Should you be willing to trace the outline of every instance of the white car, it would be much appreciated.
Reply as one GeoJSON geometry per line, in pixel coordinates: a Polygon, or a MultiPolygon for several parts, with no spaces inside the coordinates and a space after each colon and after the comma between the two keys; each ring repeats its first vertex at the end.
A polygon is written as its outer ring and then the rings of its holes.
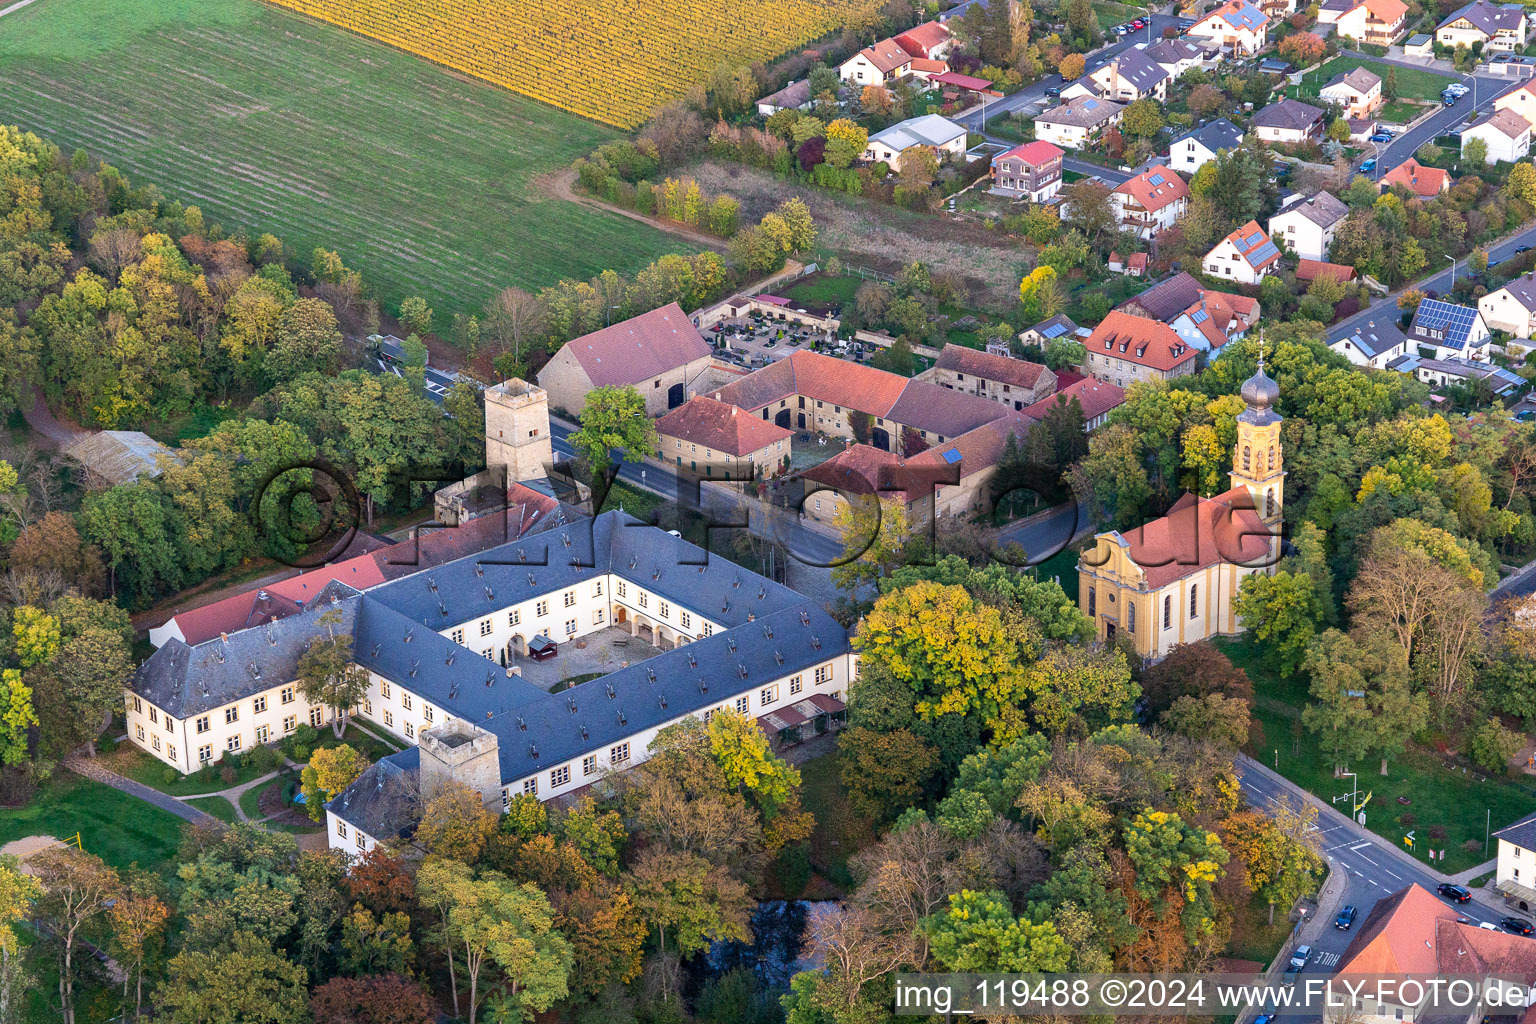
{"type": "Polygon", "coordinates": [[[1447,91],[1451,92],[1458,96],[1464,95],[1469,91],[1468,87],[1460,83],[1453,83],[1447,87],[1447,91]]]}

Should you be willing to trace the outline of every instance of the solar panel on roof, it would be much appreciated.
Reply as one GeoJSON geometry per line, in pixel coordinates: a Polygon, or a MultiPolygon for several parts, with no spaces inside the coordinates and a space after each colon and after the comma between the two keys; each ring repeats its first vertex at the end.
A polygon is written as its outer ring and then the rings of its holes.
{"type": "Polygon", "coordinates": [[[1164,179],[1161,173],[1153,174],[1149,179],[1149,182],[1154,185],[1160,185],[1164,183],[1164,179]]]}
{"type": "Polygon", "coordinates": [[[1262,231],[1257,231],[1246,238],[1245,245],[1251,247],[1258,244],[1265,237],[1262,231]]]}
{"type": "Polygon", "coordinates": [[[1203,323],[1208,319],[1208,314],[1202,309],[1195,311],[1191,318],[1194,324],[1198,326],[1203,323]]]}
{"type": "Polygon", "coordinates": [[[1278,254],[1276,246],[1271,242],[1266,242],[1262,247],[1249,254],[1249,262],[1256,266],[1263,263],[1270,258],[1278,254]]]}
{"type": "Polygon", "coordinates": [[[1066,332],[1067,328],[1064,324],[1056,323],[1045,329],[1041,332],[1044,337],[1048,339],[1053,339],[1066,332]]]}
{"type": "Polygon", "coordinates": [[[1084,102],[1084,108],[1089,110],[1096,109],[1097,105],[1097,100],[1089,99],[1084,102]]]}
{"type": "Polygon", "coordinates": [[[957,448],[951,448],[941,453],[947,464],[954,464],[960,462],[962,457],[957,448]]]}

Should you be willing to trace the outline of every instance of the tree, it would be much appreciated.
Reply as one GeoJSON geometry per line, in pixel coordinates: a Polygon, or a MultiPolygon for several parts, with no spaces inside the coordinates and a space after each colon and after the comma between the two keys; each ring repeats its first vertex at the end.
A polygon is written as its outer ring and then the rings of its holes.
{"type": "Polygon", "coordinates": [[[1066,218],[1068,223],[1081,231],[1091,240],[1097,240],[1107,234],[1117,230],[1117,223],[1109,199],[1110,191],[1108,187],[1095,179],[1086,178],[1064,186],[1061,192],[1062,200],[1061,207],[1069,211],[1066,218]]]}
{"type": "Polygon", "coordinates": [[[399,309],[399,319],[412,334],[425,335],[432,333],[433,311],[421,297],[413,296],[402,300],[399,309]]]}
{"type": "Polygon", "coordinates": [[[333,732],[338,739],[345,733],[348,712],[363,699],[367,692],[369,679],[367,671],[356,664],[352,654],[353,637],[348,634],[337,634],[336,627],[341,621],[340,612],[329,610],[320,615],[317,621],[324,631],[312,639],[298,663],[296,672],[299,686],[308,701],[331,708],[333,732]]]}
{"type": "Polygon", "coordinates": [[[1083,55],[1074,53],[1064,56],[1058,66],[1058,72],[1064,81],[1070,81],[1081,77],[1085,69],[1085,59],[1083,55]]]}
{"type": "Polygon", "coordinates": [[[130,980],[134,989],[134,1017],[136,1021],[141,1018],[144,965],[152,945],[168,928],[172,910],[155,892],[152,877],[140,875],[130,880],[122,894],[118,896],[108,911],[117,962],[125,969],[123,978],[125,1002],[130,980]]]}
{"type": "Polygon", "coordinates": [[[433,1024],[438,1018],[437,1008],[429,995],[418,985],[397,974],[387,974],[379,976],[356,978],[337,977],[316,988],[310,995],[310,1009],[316,1024],[433,1024]]]}
{"type": "Polygon", "coordinates": [[[461,861],[430,855],[418,871],[416,882],[419,899],[423,909],[435,915],[437,927],[430,933],[432,939],[442,946],[446,959],[454,1017],[460,1016],[460,1008],[455,961],[456,937],[451,925],[451,912],[455,902],[454,891],[473,880],[473,870],[461,861]]]}
{"type": "Polygon", "coordinates": [[[861,109],[867,114],[878,116],[890,115],[894,102],[890,93],[884,86],[876,84],[864,86],[860,98],[861,109]]]}
{"type": "Polygon", "coordinates": [[[373,845],[356,858],[341,883],[341,895],[347,904],[361,903],[378,915],[394,912],[412,912],[417,905],[415,885],[411,875],[406,870],[401,860],[379,845],[373,845]]]}
{"type": "Polygon", "coordinates": [[[1292,676],[1301,666],[1321,615],[1312,581],[1305,573],[1297,574],[1282,570],[1271,575],[1261,572],[1250,573],[1242,579],[1234,609],[1244,624],[1277,660],[1277,666],[1282,675],[1292,676]]]}
{"type": "Polygon", "coordinates": [[[918,364],[910,343],[905,334],[897,338],[892,344],[883,348],[870,359],[868,365],[900,376],[911,377],[918,371],[918,364]]]}
{"type": "Polygon", "coordinates": [[[647,413],[644,396],[632,386],[605,387],[589,390],[580,418],[580,428],[569,435],[568,440],[575,452],[585,460],[594,489],[594,507],[601,507],[607,491],[613,449],[620,449],[624,461],[637,462],[657,451],[658,443],[654,422],[647,413]]]}
{"type": "Polygon", "coordinates": [[[1501,189],[1505,196],[1525,203],[1529,206],[1536,206],[1536,167],[1529,160],[1513,164],[1501,189]]]}
{"type": "Polygon", "coordinates": [[[475,1024],[481,999],[479,982],[486,960],[500,969],[514,1007],[524,1021],[568,995],[567,977],[571,967],[570,943],[554,928],[553,911],[545,894],[530,883],[517,884],[498,872],[486,871],[472,881],[460,881],[449,887],[448,926],[464,956],[465,972],[470,984],[468,1011],[469,1024],[475,1024]]]}
{"type": "Polygon", "coordinates": [[[173,1024],[304,1024],[309,1018],[309,1002],[306,991],[307,972],[262,940],[246,933],[235,933],[229,949],[217,950],[186,948],[169,962],[166,978],[157,989],[156,1001],[164,1017],[173,1024]]]}
{"type": "Polygon", "coordinates": [[[479,792],[453,781],[427,801],[416,835],[417,840],[436,856],[454,859],[466,864],[477,862],[486,843],[497,828],[497,815],[486,808],[479,792]]]}
{"type": "Polygon", "coordinates": [[[14,926],[26,917],[43,894],[37,879],[20,871],[19,864],[12,858],[0,859],[0,1024],[15,1024],[20,1016],[22,998],[35,982],[23,965],[23,948],[14,926]]]}
{"type": "Polygon", "coordinates": [[[318,822],[324,820],[324,804],[339,795],[359,777],[370,764],[367,758],[348,744],[343,743],[331,748],[316,749],[301,774],[301,786],[306,799],[306,808],[311,819],[318,822]]]}
{"type": "Polygon", "coordinates": [[[1131,135],[1141,139],[1149,139],[1157,135],[1164,126],[1161,107],[1155,99],[1145,97],[1131,103],[1123,113],[1121,129],[1131,135]]]}
{"type": "Polygon", "coordinates": [[[612,810],[600,810],[592,797],[584,797],[557,822],[555,831],[559,838],[575,847],[584,861],[605,876],[614,877],[618,875],[620,855],[628,838],[628,833],[619,814],[612,810]]]}
{"type": "Polygon", "coordinates": [[[772,751],[767,738],[756,723],[730,710],[712,715],[706,727],[712,754],[724,773],[726,783],[748,794],[767,820],[792,803],[800,786],[800,772],[772,751]]]}
{"type": "Polygon", "coordinates": [[[1409,736],[1423,728],[1428,718],[1428,702],[1425,694],[1412,694],[1406,660],[1388,635],[1377,633],[1356,637],[1331,629],[1317,637],[1308,651],[1304,667],[1311,678],[1310,694],[1315,701],[1302,710],[1302,723],[1318,736],[1320,746],[1334,758],[1336,774],[1343,765],[1360,760],[1372,752],[1380,755],[1383,776],[1387,773],[1388,756],[1403,749],[1409,736]]]}
{"type": "Polygon", "coordinates": [[[85,928],[107,910],[107,902],[120,894],[121,882],[117,872],[95,856],[73,848],[60,846],[43,850],[29,859],[28,866],[42,888],[42,895],[34,905],[34,917],[53,932],[59,944],[59,986],[61,1018],[65,1024],[75,1024],[75,950],[85,928]]]}
{"type": "Polygon", "coordinates": [[[1248,743],[1251,718],[1250,703],[1239,698],[1223,696],[1217,692],[1200,696],[1180,695],[1160,718],[1161,724],[1171,731],[1195,740],[1205,740],[1225,749],[1236,751],[1248,743]]]}
{"type": "Polygon", "coordinates": [[[666,952],[669,932],[676,952],[684,957],[706,949],[711,942],[725,940],[748,941],[749,932],[747,920],[750,899],[747,888],[722,867],[712,865],[699,855],[652,848],[643,851],[625,878],[626,889],[643,919],[657,929],[658,951],[666,952]]]}
{"type": "MultiPolygon", "coordinates": [[[[28,756],[29,730],[40,723],[34,708],[32,689],[24,684],[21,671],[14,669],[4,669],[0,674],[0,762],[9,767],[15,767],[24,763],[28,756]]],[[[6,1019],[0,1015],[0,1023],[6,1019]]]]}
{"type": "Polygon", "coordinates": [[[283,311],[277,325],[272,346],[264,365],[270,377],[277,381],[289,380],[309,371],[334,375],[340,364],[343,340],[335,314],[330,304],[320,299],[300,298],[283,311]]]}
{"type": "Polygon", "coordinates": [[[948,970],[962,972],[1001,971],[1020,972],[1059,972],[1068,968],[1068,948],[1050,921],[1038,924],[1014,916],[1002,892],[980,892],[964,889],[948,897],[949,909],[925,919],[923,925],[933,957],[948,970]]]}
{"type": "Polygon", "coordinates": [[[1187,102],[1191,112],[1197,116],[1206,117],[1216,112],[1226,101],[1225,94],[1215,86],[1208,84],[1197,85],[1190,93],[1187,102]]]}
{"type": "Polygon", "coordinates": [[[57,573],[65,584],[88,596],[100,595],[105,582],[105,571],[99,550],[81,540],[73,517],[61,511],[49,511],[41,519],[24,526],[10,550],[10,564],[15,571],[40,577],[50,573],[57,573]]]}
{"type": "Polygon", "coordinates": [[[893,820],[902,810],[919,802],[927,784],[939,767],[938,755],[934,747],[907,729],[880,731],[855,725],[844,732],[839,741],[840,776],[850,801],[857,812],[878,822],[893,820]]]}
{"type": "Polygon", "coordinates": [[[39,608],[24,605],[15,609],[12,615],[13,650],[22,667],[26,668],[49,661],[58,653],[61,645],[58,621],[39,608]]]}
{"type": "Polygon", "coordinates": [[[1068,0],[1066,5],[1067,25],[1075,39],[1086,39],[1091,42],[1097,33],[1097,21],[1090,0],[1068,0]]]}
{"type": "Polygon", "coordinates": [[[1462,147],[1462,158],[1466,163],[1475,167],[1479,167],[1488,163],[1488,156],[1487,143],[1478,137],[1464,140],[1462,147]]]}
{"type": "Polygon", "coordinates": [[[1272,917],[1274,906],[1289,907],[1311,891],[1322,861],[1303,839],[1309,827],[1315,825],[1317,814],[1314,808],[1306,807],[1300,814],[1284,803],[1278,803],[1274,814],[1249,810],[1232,815],[1222,821],[1220,831],[1223,844],[1245,872],[1248,885],[1254,893],[1269,903],[1272,917]]]}
{"type": "Polygon", "coordinates": [[[355,905],[342,922],[339,967],[343,973],[356,977],[362,977],[388,973],[409,975],[415,959],[415,948],[410,933],[410,918],[400,911],[377,916],[360,905],[355,905]]]}
{"type": "Polygon", "coordinates": [[[1388,74],[1383,84],[1383,97],[1389,102],[1398,98],[1399,94],[1399,87],[1395,67],[1389,69],[1388,74]]]}
{"type": "Polygon", "coordinates": [[[1491,716],[1478,724],[1469,739],[1468,753],[1474,762],[1489,772],[1498,773],[1507,772],[1511,760],[1523,745],[1524,737],[1521,733],[1506,728],[1497,716],[1491,716]]]}
{"type": "Polygon", "coordinates": [[[1047,302],[1046,297],[1057,283],[1058,274],[1054,268],[1048,265],[1040,265],[1022,278],[1019,289],[1020,300],[1023,305],[1025,318],[1032,323],[1049,315],[1044,312],[1047,302]]]}
{"type": "Polygon", "coordinates": [[[112,713],[121,708],[123,689],[132,677],[132,660],[130,647],[119,632],[108,628],[90,627],[64,641],[57,655],[45,665],[36,666],[29,674],[47,749],[63,753],[85,743],[93,757],[95,739],[109,723],[112,713]]]}
{"type": "Polygon", "coordinates": [[[519,288],[509,286],[496,294],[487,310],[487,326],[500,352],[506,353],[509,348],[515,362],[521,363],[523,347],[543,334],[548,324],[549,310],[543,299],[519,288]]]}
{"type": "Polygon", "coordinates": [[[832,522],[842,537],[843,551],[840,562],[831,568],[831,579],[838,588],[851,593],[891,572],[905,560],[913,539],[905,503],[898,498],[885,499],[876,494],[860,496],[839,503],[832,522]]]}
{"type": "Polygon", "coordinates": [[[1280,56],[1285,60],[1299,67],[1307,67],[1319,61],[1326,54],[1327,46],[1323,39],[1311,32],[1299,32],[1288,36],[1280,42],[1278,49],[1280,56]]]}

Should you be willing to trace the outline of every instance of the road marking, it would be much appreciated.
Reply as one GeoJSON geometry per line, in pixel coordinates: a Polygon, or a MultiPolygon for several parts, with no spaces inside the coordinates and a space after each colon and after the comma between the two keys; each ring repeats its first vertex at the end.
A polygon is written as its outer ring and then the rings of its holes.
{"type": "Polygon", "coordinates": [[[1356,870],[1352,873],[1357,877],[1364,878],[1363,874],[1360,871],[1356,870]]]}
{"type": "Polygon", "coordinates": [[[1357,851],[1363,848],[1368,848],[1373,845],[1370,840],[1356,842],[1350,848],[1357,851]]]}
{"type": "Polygon", "coordinates": [[[1375,879],[1367,879],[1368,884],[1374,885],[1378,884],[1375,879]]]}
{"type": "Polygon", "coordinates": [[[1326,952],[1319,954],[1318,965],[1325,967],[1329,967],[1338,963],[1341,957],[1339,953],[1326,952]]]}
{"type": "Polygon", "coordinates": [[[1401,881],[1402,877],[1397,875],[1389,870],[1382,867],[1383,872],[1387,874],[1393,878],[1401,881]]]}

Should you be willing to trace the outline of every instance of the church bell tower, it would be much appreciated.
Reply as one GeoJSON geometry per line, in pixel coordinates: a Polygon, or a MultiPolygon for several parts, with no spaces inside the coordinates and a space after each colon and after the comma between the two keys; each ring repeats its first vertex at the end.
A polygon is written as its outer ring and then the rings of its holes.
{"type": "Polygon", "coordinates": [[[1277,533],[1283,517],[1283,487],[1285,475],[1280,434],[1283,419],[1274,409],[1279,397],[1278,385],[1264,372],[1262,342],[1257,372],[1243,384],[1240,393],[1247,407],[1236,419],[1237,436],[1230,478],[1232,489],[1245,488],[1252,497],[1253,506],[1263,521],[1277,533]]]}

